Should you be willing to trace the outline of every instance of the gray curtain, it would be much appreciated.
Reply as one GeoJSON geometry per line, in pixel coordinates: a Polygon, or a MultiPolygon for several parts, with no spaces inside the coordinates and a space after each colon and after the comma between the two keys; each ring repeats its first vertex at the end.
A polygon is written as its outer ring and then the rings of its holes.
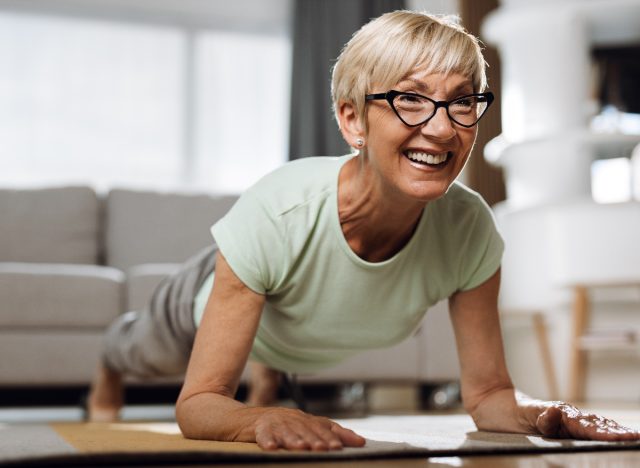
{"type": "Polygon", "coordinates": [[[289,156],[293,159],[309,156],[340,155],[347,153],[349,149],[339,133],[337,124],[333,116],[330,92],[331,69],[343,46],[360,27],[371,19],[386,12],[405,8],[405,0],[294,0],[293,53],[289,156]]]}

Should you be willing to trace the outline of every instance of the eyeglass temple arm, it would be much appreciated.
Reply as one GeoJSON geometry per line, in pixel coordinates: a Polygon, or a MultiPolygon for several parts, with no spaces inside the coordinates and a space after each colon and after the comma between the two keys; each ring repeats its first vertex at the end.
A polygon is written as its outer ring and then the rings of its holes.
{"type": "Polygon", "coordinates": [[[365,100],[372,100],[387,99],[387,93],[378,93],[376,94],[369,94],[365,95],[365,100]]]}

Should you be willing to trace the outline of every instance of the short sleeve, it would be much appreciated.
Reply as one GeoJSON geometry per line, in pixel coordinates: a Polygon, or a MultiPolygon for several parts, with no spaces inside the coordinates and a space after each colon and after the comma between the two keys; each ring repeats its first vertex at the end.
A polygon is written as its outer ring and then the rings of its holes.
{"type": "Polygon", "coordinates": [[[267,294],[274,288],[282,274],[283,256],[282,257],[283,236],[278,228],[277,219],[252,191],[246,191],[227,214],[220,220],[212,226],[211,231],[214,238],[231,269],[247,287],[260,294],[267,294]]]}
{"type": "Polygon", "coordinates": [[[504,242],[497,228],[494,216],[489,207],[482,199],[478,198],[478,202],[475,206],[476,216],[474,216],[472,225],[468,227],[468,235],[461,255],[460,266],[460,281],[459,290],[467,290],[475,288],[485,282],[497,271],[501,264],[504,248],[504,242]]]}

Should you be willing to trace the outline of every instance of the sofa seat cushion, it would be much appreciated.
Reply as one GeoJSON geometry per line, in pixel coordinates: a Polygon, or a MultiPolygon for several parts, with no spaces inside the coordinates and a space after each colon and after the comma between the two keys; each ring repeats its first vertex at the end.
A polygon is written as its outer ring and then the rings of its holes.
{"type": "Polygon", "coordinates": [[[105,327],[122,312],[124,305],[124,273],[113,268],[89,265],[38,264],[0,262],[0,328],[12,327],[67,328],[105,327]]]}
{"type": "Polygon", "coordinates": [[[98,262],[99,248],[99,203],[95,191],[88,187],[60,187],[39,189],[0,189],[0,261],[51,263],[94,264],[98,262]]]}
{"type": "Polygon", "coordinates": [[[210,233],[210,227],[227,212],[236,200],[236,196],[213,196],[201,194],[170,193],[116,189],[109,192],[106,204],[106,225],[105,232],[106,254],[106,264],[120,269],[128,273],[130,268],[136,265],[151,263],[181,263],[214,241],[210,233]]]}
{"type": "Polygon", "coordinates": [[[102,352],[103,334],[101,330],[83,330],[57,331],[41,330],[31,331],[19,330],[5,331],[0,328],[0,385],[86,385],[91,381],[102,352]]]}

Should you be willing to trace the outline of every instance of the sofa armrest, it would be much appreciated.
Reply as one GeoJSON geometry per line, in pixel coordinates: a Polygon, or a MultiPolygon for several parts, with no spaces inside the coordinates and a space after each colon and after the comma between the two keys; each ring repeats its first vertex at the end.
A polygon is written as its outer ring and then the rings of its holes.
{"type": "Polygon", "coordinates": [[[109,267],[90,265],[50,264],[0,262],[0,327],[7,328],[39,327],[46,328],[71,328],[104,327],[123,311],[124,293],[124,274],[119,270],[109,267]]]}
{"type": "Polygon", "coordinates": [[[181,265],[178,263],[149,263],[135,266],[129,269],[127,276],[127,310],[140,310],[146,307],[154,291],[161,282],[166,278],[177,272],[181,265]]]}

